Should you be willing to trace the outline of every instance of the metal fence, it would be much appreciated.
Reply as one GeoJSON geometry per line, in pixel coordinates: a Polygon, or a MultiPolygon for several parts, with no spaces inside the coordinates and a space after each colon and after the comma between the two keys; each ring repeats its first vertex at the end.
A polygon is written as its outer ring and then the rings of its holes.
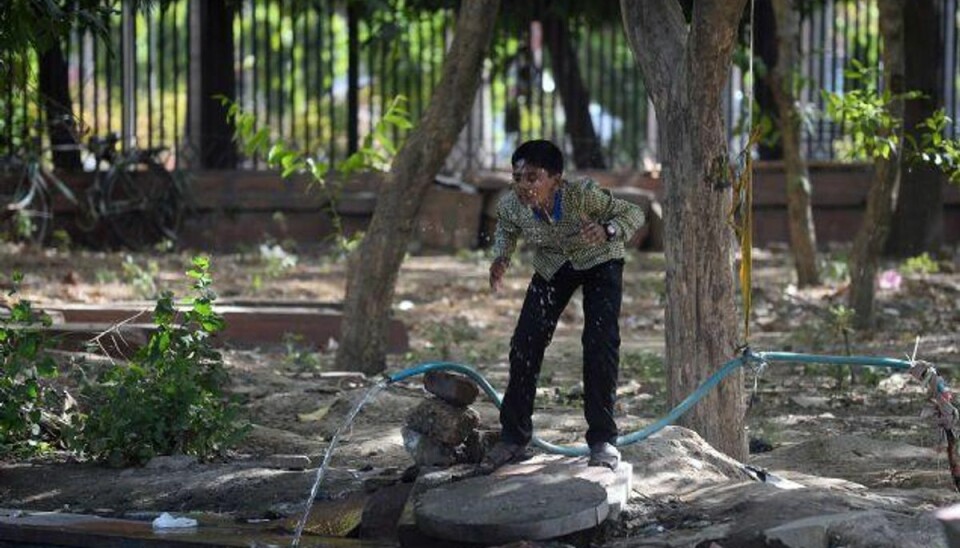
{"type": "MultiPolygon", "coordinates": [[[[424,12],[410,8],[354,14],[339,0],[240,0],[233,21],[233,58],[223,59],[236,69],[236,103],[254,114],[277,135],[327,161],[340,161],[363,141],[394,96],[404,94],[414,121],[424,110],[439,78],[445,51],[452,38],[454,14],[448,11],[424,12]]],[[[174,151],[170,162],[191,162],[195,145],[187,128],[191,82],[191,0],[175,0],[147,13],[137,14],[133,23],[133,73],[127,81],[122,67],[124,44],[120,12],[108,23],[106,44],[86,32],[75,31],[63,45],[72,111],[92,135],[123,131],[126,117],[135,117],[132,123],[138,146],[166,146],[174,151]],[[124,109],[125,99],[135,107],[124,109]]],[[[562,144],[571,155],[575,149],[570,130],[574,114],[565,110],[557,68],[571,59],[553,59],[543,37],[550,29],[539,15],[530,13],[531,24],[500,20],[470,121],[447,164],[451,171],[506,167],[513,147],[525,139],[544,136],[562,144]]],[[[613,169],[644,169],[656,161],[656,125],[641,77],[617,18],[606,23],[573,21],[567,26],[578,72],[589,100],[579,98],[586,107],[605,167],[613,169]]],[[[880,52],[876,0],[826,0],[802,21],[805,85],[800,99],[815,113],[824,109],[820,91],[850,89],[843,72],[854,59],[876,66],[880,52]]],[[[28,142],[36,121],[43,118],[36,71],[19,87],[9,77],[0,88],[0,154],[14,153],[28,142]]],[[[956,120],[958,72],[957,0],[944,0],[944,97],[947,114],[956,120]]],[[[724,105],[733,150],[741,147],[745,105],[744,70],[733,66],[724,105]]],[[[804,141],[810,159],[834,159],[841,136],[839,128],[822,117],[813,117],[804,141]]],[[[242,167],[257,169],[263,163],[254,158],[243,160],[242,167]]]]}

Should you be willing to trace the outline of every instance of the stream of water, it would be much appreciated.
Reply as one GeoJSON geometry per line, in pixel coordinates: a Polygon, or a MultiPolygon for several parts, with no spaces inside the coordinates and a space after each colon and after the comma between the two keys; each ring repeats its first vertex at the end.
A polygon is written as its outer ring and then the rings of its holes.
{"type": "Polygon", "coordinates": [[[322,462],[317,471],[316,477],[305,505],[303,514],[297,525],[291,547],[296,548],[298,546],[311,509],[321,484],[330,459],[336,446],[343,432],[349,428],[359,411],[366,403],[387,386],[388,380],[382,380],[370,388],[359,400],[347,416],[343,424],[336,430],[324,455],[322,462]]]}

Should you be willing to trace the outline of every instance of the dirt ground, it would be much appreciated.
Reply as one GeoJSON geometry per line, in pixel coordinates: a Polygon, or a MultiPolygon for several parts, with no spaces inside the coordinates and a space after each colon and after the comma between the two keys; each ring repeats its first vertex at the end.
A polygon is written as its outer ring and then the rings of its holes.
{"type": "MultiPolygon", "coordinates": [[[[332,374],[332,354],[312,352],[309,341],[280,341],[273,347],[223,349],[232,385],[253,430],[224,462],[197,463],[189,459],[159,459],[142,469],[115,470],[76,461],[60,453],[25,462],[0,462],[0,508],[86,512],[122,516],[162,511],[201,511],[264,519],[292,516],[301,510],[316,469],[277,461],[277,455],[306,455],[316,465],[350,407],[377,379],[332,374]]],[[[929,508],[957,500],[933,419],[919,417],[925,400],[917,382],[885,370],[855,371],[856,381],[828,366],[772,366],[757,377],[748,372],[745,381],[751,397],[747,416],[753,452],[748,462],[760,467],[845,480],[873,489],[915,490],[929,508]]],[[[846,332],[839,306],[844,303],[841,253],[823,254],[825,285],[798,291],[785,251],[759,251],[755,260],[752,346],[758,350],[901,357],[912,352],[916,336],[922,336],[917,356],[935,363],[949,381],[960,365],[960,255],[940,262],[940,273],[904,273],[878,294],[879,326],[868,333],[846,332]]],[[[531,270],[528,256],[516,262],[498,295],[487,289],[488,258],[478,251],[453,255],[415,256],[405,261],[398,285],[393,314],[407,325],[412,338],[409,353],[389,356],[389,371],[397,371],[425,361],[450,360],[472,365],[501,392],[506,386],[508,342],[531,270]]],[[[187,295],[189,254],[136,254],[24,249],[9,245],[0,248],[0,288],[9,288],[13,272],[23,272],[22,296],[41,304],[65,302],[100,303],[149,300],[160,288],[187,295]]],[[[664,268],[662,253],[630,253],[625,270],[618,422],[625,433],[641,427],[664,414],[663,331],[664,268]]],[[[413,462],[403,449],[400,430],[407,412],[426,396],[417,379],[389,387],[365,406],[333,455],[331,472],[321,489],[321,499],[398,479],[413,462]]],[[[324,253],[252,249],[246,253],[212,256],[214,287],[220,298],[325,302],[341,301],[344,289],[344,262],[324,253]]],[[[579,400],[581,310],[576,295],[565,313],[545,360],[534,421],[541,436],[559,443],[582,442],[584,427],[579,400]]],[[[486,428],[496,429],[496,409],[486,401],[475,404],[486,428]]],[[[617,534],[624,536],[650,525],[636,519],[617,534]]],[[[890,262],[883,269],[897,269],[904,264],[890,262]]]]}

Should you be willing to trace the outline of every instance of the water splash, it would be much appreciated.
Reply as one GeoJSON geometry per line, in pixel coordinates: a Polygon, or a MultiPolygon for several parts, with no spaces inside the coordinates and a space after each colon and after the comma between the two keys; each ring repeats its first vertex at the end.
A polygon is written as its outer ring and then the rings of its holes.
{"type": "Polygon", "coordinates": [[[349,428],[359,411],[366,403],[387,386],[389,380],[381,380],[370,388],[359,400],[350,412],[341,426],[337,429],[332,437],[321,464],[318,469],[309,497],[306,502],[304,512],[297,525],[291,547],[295,548],[299,546],[299,543],[313,504],[326,471],[330,459],[342,433],[349,428]]]}

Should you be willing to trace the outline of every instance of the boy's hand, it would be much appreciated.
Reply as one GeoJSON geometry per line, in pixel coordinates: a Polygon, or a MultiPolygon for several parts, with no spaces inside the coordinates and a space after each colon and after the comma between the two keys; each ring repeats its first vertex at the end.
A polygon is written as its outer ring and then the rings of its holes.
{"type": "Polygon", "coordinates": [[[607,236],[605,228],[599,223],[594,221],[584,220],[581,226],[580,237],[586,242],[592,245],[598,245],[607,241],[607,236]]]}
{"type": "Polygon", "coordinates": [[[502,279],[509,265],[509,259],[502,257],[497,257],[492,263],[490,267],[489,281],[491,289],[497,293],[502,285],[502,279]]]}

